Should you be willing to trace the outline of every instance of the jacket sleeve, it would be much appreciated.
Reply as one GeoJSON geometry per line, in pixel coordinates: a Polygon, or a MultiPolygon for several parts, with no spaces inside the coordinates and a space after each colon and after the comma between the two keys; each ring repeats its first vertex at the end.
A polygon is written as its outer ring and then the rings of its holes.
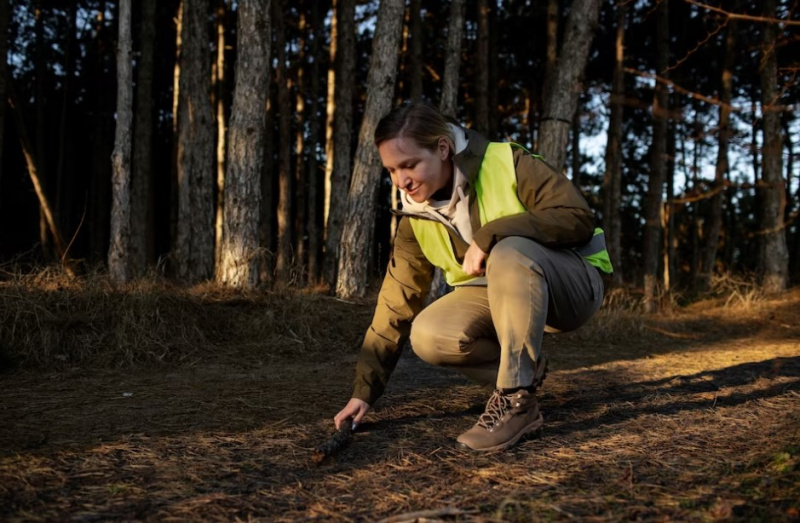
{"type": "Polygon", "coordinates": [[[474,242],[487,254],[497,242],[506,237],[517,236],[529,238],[549,247],[572,247],[584,244],[591,239],[594,228],[594,215],[578,188],[573,183],[543,160],[528,153],[522,149],[514,149],[514,157],[517,179],[517,194],[527,211],[522,213],[504,217],[487,223],[474,234],[474,242]]]}
{"type": "Polygon", "coordinates": [[[433,267],[424,256],[414,234],[408,217],[403,217],[399,223],[392,253],[379,295],[372,322],[366,333],[357,361],[353,397],[363,400],[372,405],[383,393],[390,376],[399,359],[404,342],[408,339],[412,321],[423,307],[432,279],[433,267]]]}

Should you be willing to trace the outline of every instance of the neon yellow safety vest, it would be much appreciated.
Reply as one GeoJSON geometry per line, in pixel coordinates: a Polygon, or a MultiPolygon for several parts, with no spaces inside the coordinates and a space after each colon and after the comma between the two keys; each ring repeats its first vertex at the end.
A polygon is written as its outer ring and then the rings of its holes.
{"type": "MultiPolygon", "coordinates": [[[[487,148],[475,184],[481,226],[494,220],[527,211],[517,195],[517,182],[513,156],[512,143],[490,143],[487,148]],[[491,176],[481,176],[485,172],[490,172],[491,176]]],[[[456,258],[446,226],[433,220],[411,218],[412,229],[424,255],[433,265],[443,270],[447,283],[452,286],[467,284],[476,277],[465,273],[456,258]]],[[[611,264],[605,245],[602,229],[597,228],[594,237],[586,246],[576,250],[591,264],[608,273],[612,272],[611,264]]]]}

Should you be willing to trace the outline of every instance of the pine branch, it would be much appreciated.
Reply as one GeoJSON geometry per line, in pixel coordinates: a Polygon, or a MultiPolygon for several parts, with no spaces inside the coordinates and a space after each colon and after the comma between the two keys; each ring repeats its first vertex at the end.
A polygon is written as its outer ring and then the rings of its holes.
{"type": "Polygon", "coordinates": [[[729,12],[717,7],[702,3],[695,0],[684,0],[689,4],[715,12],[723,15],[730,19],[737,19],[763,23],[793,25],[800,25],[800,20],[792,20],[766,17],[729,12]]]}

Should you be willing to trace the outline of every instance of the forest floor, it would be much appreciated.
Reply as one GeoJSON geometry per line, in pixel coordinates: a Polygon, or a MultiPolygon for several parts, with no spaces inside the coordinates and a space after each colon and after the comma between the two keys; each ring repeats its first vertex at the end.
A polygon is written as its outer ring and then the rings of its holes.
{"type": "MultiPolygon", "coordinates": [[[[544,343],[552,368],[539,399],[546,420],[542,433],[499,455],[474,453],[455,448],[454,439],[476,421],[490,392],[451,372],[427,366],[407,350],[386,392],[346,449],[319,465],[312,460],[314,448],[332,434],[332,417],[348,400],[359,334],[348,334],[356,343],[346,348],[326,342],[313,328],[362,332],[370,319],[370,302],[348,303],[325,298],[325,307],[303,307],[313,335],[293,333],[287,338],[298,350],[272,350],[272,339],[265,337],[248,350],[227,358],[224,343],[193,348],[193,358],[171,363],[94,366],[88,363],[19,365],[0,374],[0,521],[194,520],[331,521],[528,521],[551,520],[614,521],[712,520],[785,521],[800,519],[800,288],[778,299],[711,299],[643,318],[609,309],[576,333],[548,335],[544,343]]],[[[233,310],[267,314],[268,304],[239,299],[227,304],[233,310]]],[[[9,297],[14,289],[0,285],[0,294],[9,297]]]]}

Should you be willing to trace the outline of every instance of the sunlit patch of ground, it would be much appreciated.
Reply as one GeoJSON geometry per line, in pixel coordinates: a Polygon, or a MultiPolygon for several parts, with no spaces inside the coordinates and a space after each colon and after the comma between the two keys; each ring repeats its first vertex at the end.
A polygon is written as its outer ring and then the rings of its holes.
{"type": "Polygon", "coordinates": [[[412,520],[421,515],[435,520],[514,521],[578,519],[587,521],[650,520],[792,520],[800,515],[800,310],[796,294],[745,308],[715,304],[616,328],[609,316],[576,333],[550,336],[545,342],[552,368],[540,397],[547,424],[541,434],[502,454],[473,454],[453,447],[454,438],[475,421],[490,393],[453,373],[427,366],[411,355],[404,357],[387,392],[346,450],[318,467],[311,458],[313,449],[332,431],[331,417],[347,401],[355,354],[333,351],[307,359],[278,358],[259,365],[216,363],[166,369],[42,371],[17,371],[0,375],[0,519],[9,520],[299,520],[412,520]]]}

